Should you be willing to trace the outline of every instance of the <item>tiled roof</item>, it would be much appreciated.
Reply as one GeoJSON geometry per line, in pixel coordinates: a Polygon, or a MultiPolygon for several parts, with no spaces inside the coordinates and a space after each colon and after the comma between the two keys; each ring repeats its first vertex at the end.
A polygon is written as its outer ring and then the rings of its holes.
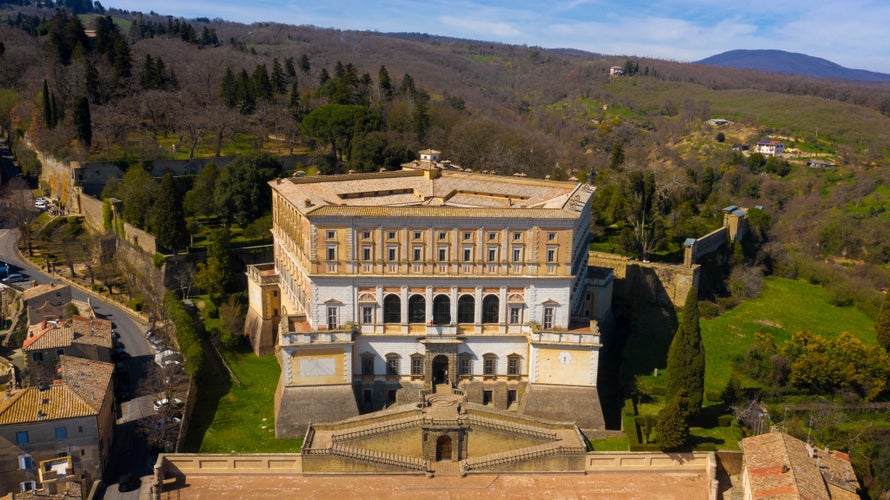
{"type": "Polygon", "coordinates": [[[828,483],[839,487],[844,492],[856,491],[857,480],[849,461],[844,454],[814,449],[802,441],[782,432],[772,432],[744,439],[741,443],[744,454],[745,466],[750,482],[750,493],[753,498],[786,499],[829,499],[836,495],[829,494],[828,483]]]}
{"type": "Polygon", "coordinates": [[[25,290],[22,295],[23,300],[27,302],[32,299],[48,293],[61,291],[66,292],[70,292],[70,285],[60,285],[53,283],[47,283],[45,284],[40,284],[25,290]]]}
{"type": "Polygon", "coordinates": [[[98,411],[89,404],[70,387],[62,383],[52,385],[44,391],[39,391],[37,387],[31,387],[15,391],[5,400],[0,400],[0,425],[22,424],[32,422],[57,420],[97,415],[98,411]]]}
{"type": "Polygon", "coordinates": [[[311,216],[392,217],[406,218],[413,217],[482,218],[512,218],[535,219],[565,219],[573,216],[564,210],[506,209],[491,209],[444,207],[360,207],[327,206],[311,212],[311,216]]]}
{"type": "Polygon", "coordinates": [[[63,355],[60,359],[60,364],[62,379],[68,386],[90,406],[97,411],[101,409],[114,369],[114,364],[63,355]]]}
{"type": "Polygon", "coordinates": [[[112,348],[111,329],[111,322],[107,320],[86,318],[75,315],[73,318],[58,326],[45,321],[28,329],[30,333],[23,344],[23,350],[27,352],[68,347],[74,343],[94,345],[107,348],[112,348]]]}

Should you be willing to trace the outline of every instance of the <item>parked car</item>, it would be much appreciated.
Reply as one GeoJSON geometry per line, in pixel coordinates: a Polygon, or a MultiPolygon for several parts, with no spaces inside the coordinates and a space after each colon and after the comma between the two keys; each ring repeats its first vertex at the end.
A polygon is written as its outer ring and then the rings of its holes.
{"type": "Polygon", "coordinates": [[[181,355],[177,352],[169,349],[161,352],[155,355],[155,362],[157,365],[162,367],[172,365],[177,365],[181,364],[181,355]]]}
{"type": "Polygon", "coordinates": [[[11,273],[5,278],[1,280],[5,283],[11,283],[22,282],[27,281],[28,278],[23,275],[19,273],[11,273]]]}
{"type": "Polygon", "coordinates": [[[179,409],[183,406],[183,402],[177,398],[173,398],[172,402],[166,398],[162,398],[164,399],[156,400],[153,404],[154,410],[159,411],[165,407],[171,406],[175,409],[179,409]]]}

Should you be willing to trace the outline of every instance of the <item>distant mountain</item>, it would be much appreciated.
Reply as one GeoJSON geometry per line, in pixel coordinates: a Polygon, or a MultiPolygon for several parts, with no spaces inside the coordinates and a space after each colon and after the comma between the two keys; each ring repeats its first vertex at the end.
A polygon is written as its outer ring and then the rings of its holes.
{"type": "Polygon", "coordinates": [[[798,53],[794,53],[778,50],[732,50],[709,57],[696,62],[700,64],[733,68],[746,69],[832,79],[843,79],[874,82],[890,82],[890,74],[847,68],[827,60],[798,53]]]}

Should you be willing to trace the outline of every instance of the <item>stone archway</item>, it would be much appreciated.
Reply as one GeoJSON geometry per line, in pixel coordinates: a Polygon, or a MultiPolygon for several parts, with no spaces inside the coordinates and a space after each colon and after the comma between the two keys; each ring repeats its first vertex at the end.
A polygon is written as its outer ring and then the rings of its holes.
{"type": "Polygon", "coordinates": [[[446,435],[442,435],[437,439],[436,444],[436,461],[453,461],[452,448],[452,440],[450,436],[446,435]]]}

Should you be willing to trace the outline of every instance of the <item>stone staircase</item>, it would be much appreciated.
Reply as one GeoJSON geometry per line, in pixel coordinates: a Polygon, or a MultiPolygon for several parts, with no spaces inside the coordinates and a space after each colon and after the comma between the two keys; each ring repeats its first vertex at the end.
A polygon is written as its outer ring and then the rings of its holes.
{"type": "Polygon", "coordinates": [[[507,465],[511,465],[540,459],[551,456],[562,455],[584,455],[587,450],[583,447],[566,446],[558,442],[551,442],[529,447],[486,455],[474,458],[469,458],[463,462],[463,472],[478,471],[507,465]]]}
{"type": "Polygon", "coordinates": [[[472,414],[468,416],[468,423],[472,426],[477,426],[489,430],[509,434],[515,436],[550,441],[555,441],[557,438],[557,433],[550,431],[542,430],[538,428],[523,425],[480,416],[472,414]]]}
{"type": "Polygon", "coordinates": [[[331,441],[334,443],[341,443],[346,441],[394,432],[405,429],[414,428],[419,426],[423,420],[421,415],[414,415],[409,417],[382,424],[377,423],[359,427],[346,431],[335,432],[331,434],[331,441]]]}

